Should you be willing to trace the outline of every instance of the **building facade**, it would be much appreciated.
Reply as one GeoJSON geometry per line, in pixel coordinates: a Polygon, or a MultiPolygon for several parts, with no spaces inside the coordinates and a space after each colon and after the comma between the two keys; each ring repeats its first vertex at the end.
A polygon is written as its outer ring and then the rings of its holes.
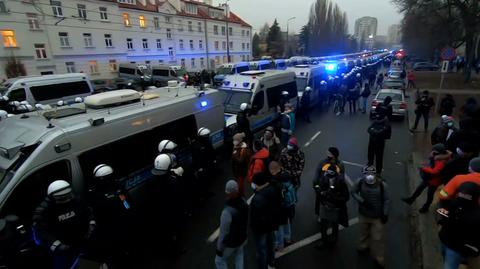
{"type": "Polygon", "coordinates": [[[23,64],[27,75],[37,75],[82,72],[90,74],[91,79],[117,77],[118,64],[122,63],[183,65],[187,70],[213,69],[221,63],[251,60],[251,26],[229,10],[228,6],[213,7],[210,1],[202,2],[182,0],[10,0],[0,0],[0,28],[3,44],[0,49],[0,80],[7,77],[6,71],[7,62],[14,59],[23,64]]]}
{"type": "Polygon", "coordinates": [[[371,41],[372,43],[377,33],[377,26],[378,22],[376,18],[372,17],[363,17],[361,18],[360,18],[355,21],[354,36],[356,38],[357,42],[363,42],[367,43],[371,41]]]}
{"type": "Polygon", "coordinates": [[[401,25],[395,24],[390,26],[389,26],[387,34],[387,43],[391,45],[397,45],[401,44],[401,38],[402,34],[401,29],[401,25]]]}

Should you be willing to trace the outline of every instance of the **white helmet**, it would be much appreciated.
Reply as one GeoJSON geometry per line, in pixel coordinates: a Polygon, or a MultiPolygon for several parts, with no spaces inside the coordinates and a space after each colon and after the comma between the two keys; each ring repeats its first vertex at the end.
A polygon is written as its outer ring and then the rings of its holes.
{"type": "Polygon", "coordinates": [[[9,97],[7,96],[2,96],[2,99],[7,102],[9,101],[9,97]]]}
{"type": "Polygon", "coordinates": [[[324,85],[328,83],[324,80],[323,80],[319,83],[322,85],[324,85]]]}
{"type": "Polygon", "coordinates": [[[82,97],[77,97],[74,99],[75,103],[82,103],[83,101],[82,97]]]}
{"type": "Polygon", "coordinates": [[[305,88],[305,91],[312,91],[312,88],[308,86],[305,88]]]}
{"type": "Polygon", "coordinates": [[[56,180],[49,185],[47,191],[47,195],[55,197],[58,196],[62,196],[68,194],[70,194],[72,191],[70,184],[67,181],[63,180],[56,180]]]}
{"type": "Polygon", "coordinates": [[[16,107],[19,111],[26,111],[27,110],[27,106],[22,104],[21,104],[16,107]]]}
{"type": "Polygon", "coordinates": [[[284,95],[289,95],[288,91],[282,91],[281,94],[284,95]]]}
{"type": "Polygon", "coordinates": [[[335,76],[335,79],[339,79],[339,76],[335,76]]]}
{"type": "Polygon", "coordinates": [[[4,111],[5,110],[0,110],[0,121],[2,119],[6,119],[8,116],[8,112],[4,111]]]}
{"type": "Polygon", "coordinates": [[[172,158],[173,154],[160,154],[155,158],[154,163],[154,167],[151,171],[152,174],[157,175],[162,175],[166,174],[173,165],[174,161],[172,158]]]}
{"type": "Polygon", "coordinates": [[[247,103],[242,103],[240,106],[240,110],[243,111],[245,111],[247,109],[248,105],[247,103]]]}
{"type": "Polygon", "coordinates": [[[25,105],[30,104],[25,100],[23,101],[21,101],[20,104],[25,105]]]}
{"type": "Polygon", "coordinates": [[[20,105],[20,102],[16,101],[13,101],[10,103],[12,106],[16,106],[15,107],[20,105]]]}
{"type": "Polygon", "coordinates": [[[202,127],[198,129],[197,135],[202,137],[206,137],[210,135],[211,131],[208,128],[202,127]]]}
{"type": "Polygon", "coordinates": [[[25,105],[28,111],[33,111],[33,106],[29,104],[27,104],[25,105]]]}
{"type": "Polygon", "coordinates": [[[170,151],[174,150],[177,146],[177,144],[170,140],[162,140],[159,144],[158,149],[160,153],[163,153],[165,150],[170,151]]]}
{"type": "Polygon", "coordinates": [[[112,174],[113,174],[113,168],[108,165],[104,164],[100,164],[95,167],[93,171],[93,176],[96,178],[103,178],[112,174]]]}
{"type": "Polygon", "coordinates": [[[360,78],[361,76],[360,72],[359,74],[358,72],[356,75],[357,78],[360,78]]]}
{"type": "Polygon", "coordinates": [[[64,106],[65,104],[66,103],[62,100],[60,100],[57,102],[57,106],[64,106]]]}

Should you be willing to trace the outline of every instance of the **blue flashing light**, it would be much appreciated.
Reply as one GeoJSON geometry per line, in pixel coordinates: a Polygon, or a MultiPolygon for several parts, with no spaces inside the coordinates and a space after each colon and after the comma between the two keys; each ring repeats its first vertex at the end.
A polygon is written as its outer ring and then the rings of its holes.
{"type": "Polygon", "coordinates": [[[244,82],[243,85],[244,88],[248,88],[248,87],[250,83],[248,82],[244,82]]]}
{"type": "Polygon", "coordinates": [[[208,104],[208,102],[206,101],[201,101],[200,105],[201,105],[202,108],[206,107],[208,104]]]}
{"type": "Polygon", "coordinates": [[[326,70],[329,71],[336,71],[336,69],[337,65],[335,64],[326,64],[325,67],[326,70]]]}

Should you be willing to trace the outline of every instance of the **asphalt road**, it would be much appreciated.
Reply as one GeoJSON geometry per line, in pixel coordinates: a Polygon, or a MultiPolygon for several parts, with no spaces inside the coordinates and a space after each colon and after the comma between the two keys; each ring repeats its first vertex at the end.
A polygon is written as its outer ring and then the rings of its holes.
{"type": "MultiPolygon", "coordinates": [[[[278,268],[294,268],[300,266],[304,269],[315,268],[375,269],[373,260],[367,256],[357,255],[358,226],[354,224],[341,231],[337,245],[332,249],[317,250],[314,242],[303,243],[319,233],[319,225],[314,214],[314,193],[312,187],[312,182],[317,163],[324,158],[328,147],[335,146],[340,149],[340,158],[348,162],[363,165],[367,162],[368,135],[366,130],[370,122],[368,114],[342,115],[337,117],[331,112],[315,110],[311,116],[313,123],[307,124],[298,119],[296,135],[306,156],[306,165],[302,179],[302,185],[299,190],[299,202],[296,207],[297,213],[292,228],[296,250],[289,252],[278,258],[278,268]]],[[[387,182],[391,198],[390,219],[386,229],[386,268],[397,269],[413,268],[410,247],[410,236],[407,208],[399,199],[407,194],[407,159],[411,151],[412,137],[408,131],[407,119],[403,121],[392,122],[392,139],[387,142],[385,151],[383,179],[387,182]]],[[[219,225],[219,217],[224,204],[223,186],[231,176],[229,161],[222,161],[213,188],[216,195],[202,204],[198,204],[193,216],[185,225],[182,240],[187,251],[184,255],[174,258],[165,253],[165,248],[152,249],[153,258],[143,262],[146,268],[214,268],[215,243],[206,242],[219,225]]],[[[255,268],[255,246],[250,239],[245,250],[245,268],[255,268]]],[[[355,181],[361,174],[361,168],[353,164],[346,164],[346,173],[355,181]]],[[[357,204],[351,197],[349,204],[349,218],[355,224],[357,214],[357,204]]]]}

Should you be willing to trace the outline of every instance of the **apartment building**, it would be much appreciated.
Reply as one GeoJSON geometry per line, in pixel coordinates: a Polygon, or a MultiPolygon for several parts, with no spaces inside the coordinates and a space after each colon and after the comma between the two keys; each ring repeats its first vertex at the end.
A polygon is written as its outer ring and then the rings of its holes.
{"type": "Polygon", "coordinates": [[[228,6],[213,7],[210,0],[201,1],[172,0],[10,0],[0,0],[0,32],[3,41],[0,47],[0,79],[7,78],[7,63],[14,59],[23,65],[27,75],[58,74],[72,72],[86,72],[93,78],[109,78],[116,77],[119,63],[160,64],[181,65],[192,71],[213,68],[223,63],[247,60],[251,59],[251,26],[229,10],[228,6]]]}

